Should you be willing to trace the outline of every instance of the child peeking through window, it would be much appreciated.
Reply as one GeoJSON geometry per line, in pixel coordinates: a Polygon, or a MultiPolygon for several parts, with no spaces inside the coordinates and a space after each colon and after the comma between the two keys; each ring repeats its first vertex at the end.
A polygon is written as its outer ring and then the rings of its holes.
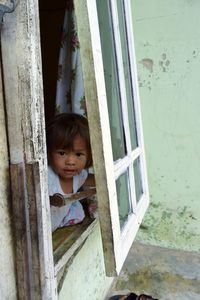
{"type": "MultiPolygon", "coordinates": [[[[72,113],[63,113],[54,117],[47,126],[47,140],[48,162],[48,181],[49,197],[57,193],[63,195],[75,193],[83,186],[94,186],[95,184],[94,175],[88,173],[88,169],[92,164],[92,159],[90,141],[88,124],[87,120],[84,116],[72,113]]],[[[79,223],[84,219],[85,215],[82,205],[78,200],[74,202],[60,207],[51,205],[51,215],[52,231],[54,231],[58,228],[79,223]]]]}

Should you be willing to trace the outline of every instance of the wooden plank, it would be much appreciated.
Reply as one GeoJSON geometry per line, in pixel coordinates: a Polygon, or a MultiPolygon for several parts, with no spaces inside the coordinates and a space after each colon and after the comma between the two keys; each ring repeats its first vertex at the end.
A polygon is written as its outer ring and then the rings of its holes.
{"type": "Polygon", "coordinates": [[[38,162],[33,164],[26,164],[25,168],[26,172],[26,180],[28,204],[28,214],[29,224],[28,224],[30,236],[30,243],[31,247],[30,258],[32,270],[31,275],[31,289],[33,296],[34,294],[34,299],[42,299],[42,286],[44,285],[42,275],[44,270],[41,270],[42,266],[40,262],[40,257],[38,229],[38,224],[37,203],[40,198],[40,187],[39,170],[39,166],[38,162]]]}
{"type": "Polygon", "coordinates": [[[18,295],[19,299],[31,299],[30,278],[30,271],[28,242],[27,222],[26,207],[25,182],[25,178],[23,162],[19,164],[12,164],[10,167],[11,182],[12,196],[12,209],[14,229],[15,239],[16,263],[17,279],[18,295]]]}
{"type": "MultiPolygon", "coordinates": [[[[31,299],[38,300],[43,299],[43,286],[45,285],[44,270],[44,263],[41,258],[40,248],[41,249],[39,233],[40,230],[38,216],[38,205],[40,201],[40,186],[39,163],[27,164],[19,163],[21,164],[11,164],[10,168],[11,174],[12,202],[13,218],[13,222],[15,230],[16,252],[17,281],[18,293],[19,299],[31,299]]],[[[51,298],[49,299],[54,299],[52,294],[51,298]]]]}
{"type": "Polygon", "coordinates": [[[79,201],[83,199],[85,199],[92,196],[96,194],[96,188],[90,188],[90,189],[74,193],[69,195],[69,194],[64,195],[59,193],[55,193],[54,195],[50,196],[50,203],[51,205],[61,207],[65,205],[71,204],[77,201],[79,201]]]}

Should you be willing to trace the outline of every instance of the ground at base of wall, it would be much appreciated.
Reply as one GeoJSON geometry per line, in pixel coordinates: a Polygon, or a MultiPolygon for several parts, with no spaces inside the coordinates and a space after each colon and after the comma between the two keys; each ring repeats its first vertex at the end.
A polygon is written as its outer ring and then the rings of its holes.
{"type": "Polygon", "coordinates": [[[132,291],[138,294],[145,293],[161,300],[200,300],[200,253],[180,251],[176,250],[157,247],[135,243],[132,247],[127,258],[119,277],[115,281],[110,291],[109,296],[119,294],[123,294],[123,295],[132,291]]]}

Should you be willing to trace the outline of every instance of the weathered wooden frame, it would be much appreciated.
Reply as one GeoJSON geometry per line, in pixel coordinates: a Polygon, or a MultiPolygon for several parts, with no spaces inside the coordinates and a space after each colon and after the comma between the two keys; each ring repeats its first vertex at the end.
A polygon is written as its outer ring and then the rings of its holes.
{"type": "Polygon", "coordinates": [[[13,223],[15,228],[17,279],[18,295],[19,299],[57,299],[56,282],[54,274],[54,270],[52,246],[50,220],[50,214],[47,181],[47,158],[46,153],[44,111],[40,43],[39,23],[38,4],[38,0],[19,0],[13,13],[5,14],[1,28],[1,41],[3,76],[7,122],[7,127],[11,169],[10,167],[13,214],[13,223]]]}

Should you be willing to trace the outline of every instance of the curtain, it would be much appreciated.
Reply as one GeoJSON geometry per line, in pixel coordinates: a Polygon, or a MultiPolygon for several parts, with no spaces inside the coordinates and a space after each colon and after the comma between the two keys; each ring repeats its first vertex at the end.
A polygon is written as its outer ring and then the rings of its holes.
{"type": "Polygon", "coordinates": [[[74,11],[73,1],[68,0],[67,3],[61,37],[61,42],[59,58],[58,69],[58,74],[56,94],[56,113],[73,112],[81,114],[86,116],[86,109],[84,89],[80,57],[80,47],[77,33],[77,29],[75,16],[74,11]]]}

